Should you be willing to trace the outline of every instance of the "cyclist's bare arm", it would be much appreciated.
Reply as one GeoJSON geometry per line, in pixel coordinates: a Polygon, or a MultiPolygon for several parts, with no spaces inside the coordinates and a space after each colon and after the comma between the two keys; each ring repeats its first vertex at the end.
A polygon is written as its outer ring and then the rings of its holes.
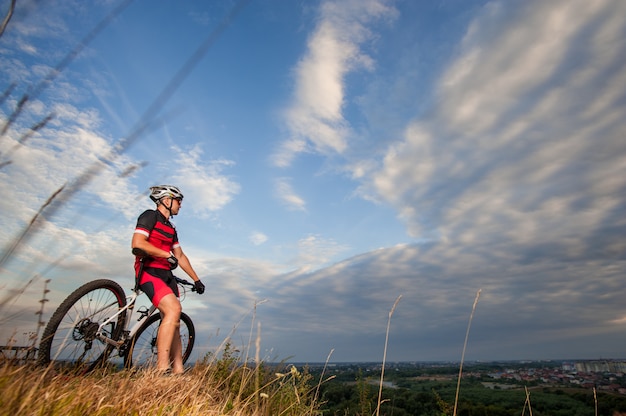
{"type": "Polygon", "coordinates": [[[134,233],[132,238],[131,247],[133,249],[140,249],[148,256],[162,258],[168,258],[172,255],[170,253],[164,250],[158,248],[154,246],[148,241],[148,237],[142,234],[138,233],[134,233]]]}
{"type": "Polygon", "coordinates": [[[188,258],[179,245],[173,249],[174,256],[178,259],[178,264],[182,269],[186,273],[191,277],[194,282],[200,280],[198,276],[192,266],[188,258]]]}

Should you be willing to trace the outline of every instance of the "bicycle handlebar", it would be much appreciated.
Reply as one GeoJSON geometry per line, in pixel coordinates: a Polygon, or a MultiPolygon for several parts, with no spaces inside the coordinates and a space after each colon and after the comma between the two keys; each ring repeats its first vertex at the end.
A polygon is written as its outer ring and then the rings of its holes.
{"type": "Polygon", "coordinates": [[[190,282],[187,280],[174,276],[175,279],[177,283],[183,285],[188,286],[190,287],[192,292],[196,292],[197,291],[194,283],[190,282]]]}

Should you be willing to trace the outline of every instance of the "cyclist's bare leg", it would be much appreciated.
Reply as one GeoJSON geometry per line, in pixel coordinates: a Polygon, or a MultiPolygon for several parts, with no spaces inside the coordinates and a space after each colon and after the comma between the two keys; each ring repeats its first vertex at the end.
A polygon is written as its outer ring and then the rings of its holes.
{"type": "Polygon", "coordinates": [[[164,296],[160,301],[158,307],[162,318],[157,337],[157,369],[161,371],[166,371],[170,369],[170,361],[174,364],[173,372],[182,372],[182,349],[179,333],[180,319],[182,308],[178,299],[173,293],[164,296]],[[181,356],[178,364],[175,355],[181,356]]]}
{"type": "Polygon", "coordinates": [[[182,359],[182,344],[180,336],[180,323],[176,329],[175,334],[172,341],[170,353],[170,361],[172,365],[172,374],[180,374],[184,372],[183,360],[182,359]]]}

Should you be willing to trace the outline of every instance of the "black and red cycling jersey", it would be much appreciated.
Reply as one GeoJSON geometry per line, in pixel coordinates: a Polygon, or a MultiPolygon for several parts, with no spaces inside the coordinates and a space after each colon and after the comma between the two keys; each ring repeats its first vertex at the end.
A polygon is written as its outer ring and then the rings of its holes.
{"type": "MultiPolygon", "coordinates": [[[[148,239],[148,242],[154,246],[165,251],[170,252],[175,248],[179,246],[178,238],[176,230],[172,224],[166,219],[164,215],[157,210],[146,210],[139,216],[134,233],[144,234],[148,239]]],[[[166,258],[161,258],[149,257],[144,260],[144,269],[147,268],[170,270],[170,265],[166,258]]],[[[140,261],[136,256],[135,265],[136,274],[138,272],[140,261]]]]}

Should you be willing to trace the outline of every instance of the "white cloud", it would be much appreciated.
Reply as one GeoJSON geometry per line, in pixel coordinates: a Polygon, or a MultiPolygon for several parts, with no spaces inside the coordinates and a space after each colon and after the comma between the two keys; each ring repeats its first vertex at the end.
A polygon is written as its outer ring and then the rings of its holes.
{"type": "Polygon", "coordinates": [[[502,239],[514,244],[550,243],[563,246],[564,253],[583,253],[600,225],[614,221],[615,208],[623,204],[618,189],[623,189],[626,167],[623,157],[624,147],[620,133],[626,126],[614,113],[624,110],[621,71],[617,71],[617,62],[607,52],[623,33],[613,28],[619,21],[624,30],[622,3],[565,2],[521,4],[517,13],[502,14],[490,11],[476,20],[458,58],[442,78],[439,90],[441,103],[432,120],[419,120],[412,123],[401,140],[389,147],[381,169],[372,179],[378,194],[394,205],[414,236],[433,236],[475,244],[493,244],[502,239]],[[598,107],[612,110],[590,119],[586,114],[597,114],[598,107]],[[607,44],[594,42],[600,32],[607,44]],[[579,13],[580,8],[589,8],[586,13],[579,13]]]}
{"type": "Polygon", "coordinates": [[[271,155],[272,162],[275,166],[284,168],[290,166],[294,156],[299,153],[301,153],[309,151],[307,145],[306,141],[300,138],[294,138],[283,142],[272,156],[271,155]]]}
{"type": "Polygon", "coordinates": [[[268,238],[264,233],[258,232],[254,232],[250,235],[249,239],[252,244],[257,245],[255,246],[261,245],[266,242],[268,238]]]}
{"type": "Polygon", "coordinates": [[[185,196],[185,200],[194,212],[205,215],[223,208],[239,193],[241,187],[238,183],[222,173],[222,169],[234,165],[232,161],[220,159],[208,162],[200,158],[203,153],[200,144],[186,150],[176,147],[172,148],[177,157],[163,163],[175,166],[171,181],[179,186],[185,196]]]}
{"type": "Polygon", "coordinates": [[[368,24],[377,19],[393,16],[395,11],[387,1],[324,1],[320,9],[320,21],[308,41],[306,53],[297,65],[295,71],[295,86],[296,90],[292,106],[285,111],[285,121],[291,138],[285,141],[273,157],[274,165],[282,167],[289,166],[296,154],[305,151],[327,154],[341,153],[346,149],[350,128],[343,115],[345,104],[345,77],[350,71],[360,68],[372,68],[373,60],[360,49],[360,45],[370,38],[371,34],[367,28],[368,24]]]}
{"type": "Polygon", "coordinates": [[[440,85],[440,93],[443,100],[443,116],[459,131],[480,134],[495,125],[503,114],[519,105],[517,98],[543,86],[551,78],[564,62],[574,43],[580,42],[577,37],[602,10],[602,2],[569,1],[526,3],[513,12],[499,3],[488,4],[485,15],[476,19],[468,31],[461,56],[450,67],[443,76],[440,85]],[[501,26],[506,19],[508,27],[501,26]]]}
{"type": "Polygon", "coordinates": [[[96,131],[98,116],[92,109],[81,110],[69,105],[55,105],[55,117],[46,127],[34,135],[22,145],[17,144],[16,139],[29,124],[29,115],[24,116],[25,121],[19,120],[3,139],[6,147],[15,151],[6,152],[3,156],[12,162],[0,174],[5,175],[7,193],[6,203],[13,208],[8,208],[10,212],[20,216],[30,209],[33,214],[43,202],[65,183],[67,191],[59,196],[58,201],[70,198],[67,202],[72,202],[71,194],[80,191],[96,196],[105,203],[111,203],[111,209],[124,213],[132,206],[132,199],[119,197],[136,193],[125,177],[120,179],[119,174],[133,162],[127,157],[114,152],[111,141],[96,131]],[[95,175],[86,176],[86,172],[91,170],[95,175]],[[18,211],[14,209],[18,204],[22,208],[18,211]],[[89,176],[89,182],[84,181],[89,176]]]}
{"type": "Polygon", "coordinates": [[[306,210],[306,204],[304,200],[299,196],[295,193],[292,187],[288,178],[280,178],[275,181],[275,191],[276,195],[289,209],[302,211],[306,210]]]}
{"type": "Polygon", "coordinates": [[[299,240],[297,244],[298,248],[298,255],[295,261],[295,263],[300,270],[310,270],[321,267],[327,264],[339,254],[348,248],[331,239],[326,239],[316,235],[310,235],[299,240]]]}

